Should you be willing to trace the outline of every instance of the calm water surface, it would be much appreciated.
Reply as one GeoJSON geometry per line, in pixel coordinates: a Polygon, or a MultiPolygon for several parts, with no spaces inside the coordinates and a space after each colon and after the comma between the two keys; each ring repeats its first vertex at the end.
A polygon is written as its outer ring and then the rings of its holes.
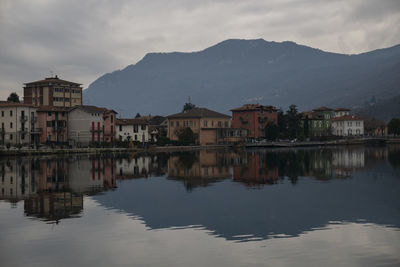
{"type": "Polygon", "coordinates": [[[0,266],[239,266],[400,266],[400,146],[382,147],[360,147],[317,149],[259,150],[240,152],[209,151],[139,155],[76,156],[64,158],[43,157],[35,158],[0,158],[0,266]]]}

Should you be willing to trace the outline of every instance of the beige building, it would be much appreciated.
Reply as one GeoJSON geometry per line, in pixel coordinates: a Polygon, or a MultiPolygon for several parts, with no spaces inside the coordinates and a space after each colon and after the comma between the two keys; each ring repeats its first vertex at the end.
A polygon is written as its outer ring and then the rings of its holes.
{"type": "Polygon", "coordinates": [[[25,83],[24,92],[24,104],[31,104],[34,106],[46,106],[67,107],[71,107],[79,105],[82,105],[82,89],[81,84],[67,81],[59,79],[56,74],[56,76],[33,82],[25,83]]]}
{"type": "Polygon", "coordinates": [[[171,115],[167,117],[168,121],[168,130],[167,134],[170,139],[174,141],[178,141],[178,134],[180,130],[188,127],[192,130],[195,135],[196,143],[201,145],[214,144],[218,143],[218,130],[221,129],[231,128],[231,123],[230,116],[223,114],[204,108],[195,108],[179,113],[171,115]]]}
{"type": "Polygon", "coordinates": [[[22,144],[24,145],[39,142],[40,129],[38,129],[37,109],[31,105],[24,104],[20,103],[8,102],[2,102],[0,105],[0,142],[2,145],[11,144],[13,145],[18,144],[22,144]]]}

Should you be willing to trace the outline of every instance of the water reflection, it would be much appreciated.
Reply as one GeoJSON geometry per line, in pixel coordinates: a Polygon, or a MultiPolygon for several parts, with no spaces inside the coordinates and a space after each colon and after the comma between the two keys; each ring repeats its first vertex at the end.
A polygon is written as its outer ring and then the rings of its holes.
{"type": "Polygon", "coordinates": [[[220,151],[206,151],[136,155],[77,156],[65,158],[21,158],[0,160],[1,184],[0,200],[14,204],[24,200],[24,211],[27,217],[58,223],[63,219],[83,216],[84,201],[88,195],[104,207],[118,210],[142,220],[149,229],[186,228],[194,225],[207,229],[211,235],[223,237],[228,240],[247,241],[286,236],[297,236],[304,232],[325,227],[333,222],[367,222],[400,228],[398,191],[400,187],[399,162],[399,146],[366,148],[361,147],[310,149],[257,150],[244,152],[220,151]]]}

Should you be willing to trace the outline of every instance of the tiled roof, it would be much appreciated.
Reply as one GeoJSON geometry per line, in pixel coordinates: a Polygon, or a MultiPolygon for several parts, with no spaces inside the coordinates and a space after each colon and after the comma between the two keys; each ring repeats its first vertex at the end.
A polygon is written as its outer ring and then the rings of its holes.
{"type": "Polygon", "coordinates": [[[80,109],[86,112],[91,113],[104,113],[108,111],[109,110],[103,107],[91,106],[87,105],[83,105],[81,106],[75,106],[70,108],[69,111],[72,111],[76,109],[80,109]]]}
{"type": "Polygon", "coordinates": [[[0,107],[34,107],[33,105],[29,104],[20,103],[12,102],[5,101],[1,101],[0,103],[0,107]]]}
{"type": "Polygon", "coordinates": [[[31,85],[39,83],[64,83],[72,85],[77,85],[77,86],[81,85],[81,84],[68,81],[60,79],[56,76],[54,77],[45,78],[44,80],[40,80],[32,82],[25,83],[25,85],[31,85]]]}
{"type": "Polygon", "coordinates": [[[218,118],[230,118],[230,116],[220,113],[210,110],[206,108],[194,108],[183,112],[167,116],[167,118],[171,119],[172,118],[201,118],[205,117],[218,118]]]}
{"type": "Polygon", "coordinates": [[[332,111],[332,109],[327,107],[321,106],[323,107],[320,107],[312,110],[315,111],[332,111]]]}
{"type": "Polygon", "coordinates": [[[61,111],[68,112],[69,108],[68,107],[64,107],[48,106],[41,106],[37,108],[37,111],[40,112],[57,111],[61,111]]]}
{"type": "Polygon", "coordinates": [[[273,106],[265,106],[257,104],[246,104],[241,107],[233,109],[230,110],[233,111],[255,111],[259,110],[268,111],[277,111],[277,109],[273,106]]]}
{"type": "Polygon", "coordinates": [[[336,121],[351,121],[349,120],[355,121],[355,120],[359,121],[363,120],[363,119],[350,115],[343,115],[345,116],[337,117],[336,117],[331,120],[336,121]]]}
{"type": "Polygon", "coordinates": [[[128,119],[124,118],[120,118],[116,120],[116,125],[146,125],[149,123],[145,120],[140,118],[128,119]]]}

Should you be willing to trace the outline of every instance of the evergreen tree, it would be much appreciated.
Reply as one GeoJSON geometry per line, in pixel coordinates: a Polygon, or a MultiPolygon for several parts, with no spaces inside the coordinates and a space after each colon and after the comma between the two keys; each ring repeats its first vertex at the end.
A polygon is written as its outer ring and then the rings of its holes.
{"type": "Polygon", "coordinates": [[[287,132],[289,138],[295,138],[298,136],[300,125],[300,121],[301,115],[299,114],[298,113],[296,105],[293,105],[293,104],[289,106],[289,110],[286,112],[287,132]]]}
{"type": "Polygon", "coordinates": [[[7,99],[7,101],[11,102],[20,103],[19,97],[17,93],[16,92],[12,92],[7,99]]]}

